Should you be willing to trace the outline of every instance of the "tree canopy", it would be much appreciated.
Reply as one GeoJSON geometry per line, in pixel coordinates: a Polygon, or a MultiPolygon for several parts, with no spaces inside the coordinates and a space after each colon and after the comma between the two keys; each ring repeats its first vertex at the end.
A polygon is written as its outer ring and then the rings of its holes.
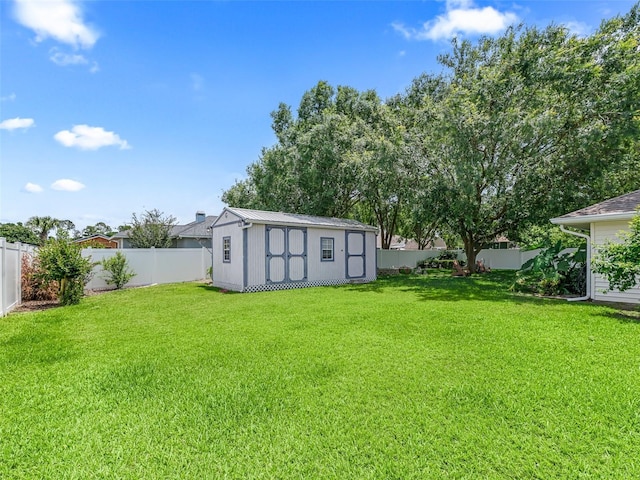
{"type": "Polygon", "coordinates": [[[373,90],[361,92],[346,86],[333,87],[322,81],[303,95],[295,116],[290,106],[282,104],[272,114],[276,145],[264,149],[259,160],[248,167],[247,176],[224,193],[222,200],[233,206],[356,218],[380,226],[383,248],[387,248],[394,233],[414,236],[423,246],[437,233],[455,233],[462,239],[471,269],[475,264],[475,256],[482,247],[504,233],[516,241],[529,227],[546,224],[549,218],[637,188],[640,183],[640,20],[638,3],[627,15],[606,21],[593,35],[582,38],[571,34],[565,27],[554,25],[544,28],[510,27],[501,37],[482,37],[476,42],[453,40],[450,51],[439,58],[443,73],[419,75],[406,91],[383,102],[373,90]]]}
{"type": "Polygon", "coordinates": [[[167,248],[171,246],[171,231],[176,222],[175,217],[166,214],[156,209],[148,210],[139,215],[132,213],[131,229],[129,229],[129,235],[130,243],[133,248],[149,248],[153,247],[160,248],[167,248]]]}
{"type": "Polygon", "coordinates": [[[27,227],[20,222],[16,223],[18,224],[8,223],[0,224],[0,237],[4,237],[9,242],[13,243],[18,242],[36,245],[40,244],[40,239],[33,231],[33,230],[27,227]]]}

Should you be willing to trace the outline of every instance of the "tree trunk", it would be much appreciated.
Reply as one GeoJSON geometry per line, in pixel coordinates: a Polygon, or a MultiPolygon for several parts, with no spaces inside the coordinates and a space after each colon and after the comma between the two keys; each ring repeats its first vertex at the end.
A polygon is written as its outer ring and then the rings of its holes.
{"type": "Polygon", "coordinates": [[[463,239],[465,252],[467,259],[467,267],[471,274],[476,273],[476,258],[479,251],[475,242],[472,236],[464,235],[462,237],[463,239]]]}

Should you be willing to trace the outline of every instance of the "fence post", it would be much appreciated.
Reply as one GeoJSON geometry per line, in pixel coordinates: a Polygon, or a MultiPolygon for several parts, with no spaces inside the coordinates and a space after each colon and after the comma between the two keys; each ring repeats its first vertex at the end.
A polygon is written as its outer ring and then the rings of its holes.
{"type": "Polygon", "coordinates": [[[16,242],[17,252],[17,263],[16,267],[17,275],[17,280],[15,283],[16,293],[17,305],[22,305],[21,287],[21,283],[22,257],[23,253],[22,252],[23,246],[21,242],[16,242]]]}
{"type": "Polygon", "coordinates": [[[5,313],[6,297],[6,287],[7,289],[6,280],[6,241],[4,237],[0,237],[0,251],[1,249],[0,258],[0,288],[1,292],[0,297],[0,316],[4,317],[5,313]]]}

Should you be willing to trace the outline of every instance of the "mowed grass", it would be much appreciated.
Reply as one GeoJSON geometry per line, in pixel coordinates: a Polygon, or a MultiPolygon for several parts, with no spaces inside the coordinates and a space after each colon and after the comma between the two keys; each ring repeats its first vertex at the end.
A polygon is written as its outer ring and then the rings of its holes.
{"type": "Polygon", "coordinates": [[[383,279],[371,284],[249,294],[225,294],[200,284],[180,284],[122,291],[84,299],[80,305],[35,313],[13,314],[0,321],[0,478],[126,478],[366,478],[640,478],[640,323],[635,316],[608,307],[518,296],[506,292],[511,275],[496,272],[476,278],[454,278],[439,274],[383,279]]]}

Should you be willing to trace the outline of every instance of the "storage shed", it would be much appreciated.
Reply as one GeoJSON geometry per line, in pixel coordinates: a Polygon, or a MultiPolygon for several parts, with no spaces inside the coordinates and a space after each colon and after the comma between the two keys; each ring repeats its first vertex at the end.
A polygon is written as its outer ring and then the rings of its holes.
{"type": "Polygon", "coordinates": [[[212,225],[212,278],[214,286],[241,292],[249,292],[368,282],[376,280],[376,244],[377,228],[353,220],[226,207],[212,225]]]}

